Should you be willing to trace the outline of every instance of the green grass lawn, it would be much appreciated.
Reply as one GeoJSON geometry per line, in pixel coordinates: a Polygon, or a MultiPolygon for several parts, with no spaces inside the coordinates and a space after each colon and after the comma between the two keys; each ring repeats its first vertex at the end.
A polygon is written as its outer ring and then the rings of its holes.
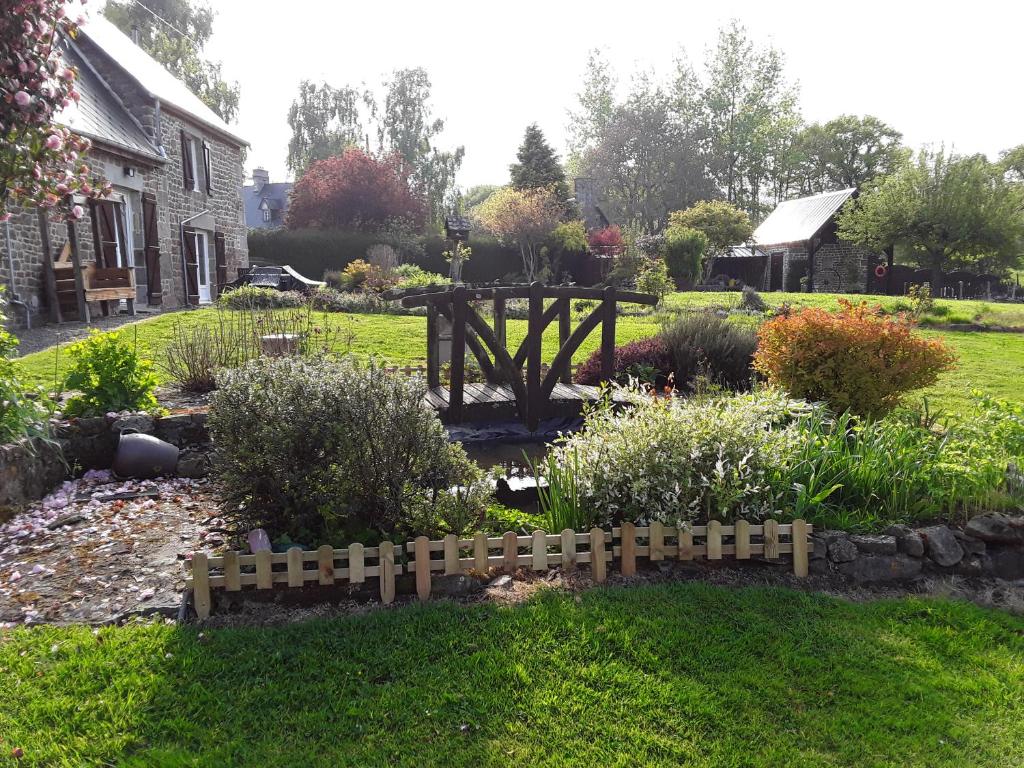
{"type": "Polygon", "coordinates": [[[105,628],[95,635],[86,627],[18,629],[0,635],[0,765],[15,765],[9,750],[23,748],[22,766],[426,766],[530,765],[563,766],[1007,766],[1024,764],[1024,619],[964,603],[912,598],[861,604],[780,589],[732,589],[691,583],[591,590],[579,598],[551,592],[519,606],[429,604],[277,628],[209,630],[163,625],[105,628]]]}
{"type": "MultiPolygon", "coordinates": [[[[969,402],[972,389],[979,389],[999,398],[1020,401],[1024,398],[1024,333],[934,331],[923,329],[921,333],[943,337],[952,345],[960,357],[958,368],[942,377],[938,384],[923,393],[935,407],[950,411],[960,410],[969,402]]],[[[334,347],[340,351],[348,351],[363,359],[373,355],[397,365],[424,364],[426,349],[426,322],[424,317],[333,313],[316,313],[317,323],[334,330],[334,347]]],[[[125,326],[120,330],[130,338],[137,338],[141,354],[159,362],[165,359],[175,323],[198,324],[215,322],[215,312],[212,308],[194,311],[171,313],[125,326]]],[[[55,369],[62,375],[68,357],[53,348],[20,358],[29,383],[53,387],[55,369]]],[[[676,293],[668,298],[669,311],[720,306],[740,300],[737,293],[676,293]]],[[[661,322],[656,315],[618,317],[616,337],[619,344],[656,334],[661,322]]],[[[836,295],[764,294],[771,304],[801,301],[831,308],[839,306],[836,295]]],[[[526,320],[508,320],[508,343],[513,348],[526,336],[526,320]]],[[[1024,305],[989,305],[999,311],[1003,322],[1016,322],[1014,312],[1020,315],[1019,323],[1024,324],[1024,305]]],[[[544,360],[551,361],[557,349],[557,327],[552,323],[544,336],[544,360]]],[[[600,332],[594,331],[573,358],[580,363],[599,346],[600,332]]],[[[983,302],[944,302],[959,307],[983,302]]],[[[159,370],[161,380],[168,381],[164,370],[159,370]]],[[[892,297],[878,297],[893,304],[892,297]]]]}

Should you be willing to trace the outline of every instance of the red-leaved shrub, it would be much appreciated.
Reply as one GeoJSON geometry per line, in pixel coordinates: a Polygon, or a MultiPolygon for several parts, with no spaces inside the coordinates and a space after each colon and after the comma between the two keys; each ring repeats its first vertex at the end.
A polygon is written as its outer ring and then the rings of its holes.
{"type": "MultiPolygon", "coordinates": [[[[615,355],[615,379],[623,384],[630,375],[646,383],[661,385],[672,369],[672,355],[662,339],[658,337],[650,337],[630,342],[616,348],[615,355]]],[[[602,356],[599,348],[584,362],[578,368],[574,378],[577,383],[595,385],[601,383],[602,356]]]]}
{"type": "Polygon", "coordinates": [[[624,243],[624,241],[621,229],[618,225],[613,225],[591,231],[588,236],[588,242],[591,247],[621,247],[624,243]]]}
{"type": "Polygon", "coordinates": [[[840,299],[841,308],[834,313],[818,308],[808,308],[772,319],[761,326],[753,365],[772,382],[786,388],[793,396],[827,403],[837,411],[848,411],[865,416],[881,415],[896,407],[905,393],[934,384],[939,374],[953,367],[956,357],[941,341],[924,339],[913,334],[913,323],[905,317],[883,316],[879,307],[869,308],[865,301],[857,305],[840,299]]]}

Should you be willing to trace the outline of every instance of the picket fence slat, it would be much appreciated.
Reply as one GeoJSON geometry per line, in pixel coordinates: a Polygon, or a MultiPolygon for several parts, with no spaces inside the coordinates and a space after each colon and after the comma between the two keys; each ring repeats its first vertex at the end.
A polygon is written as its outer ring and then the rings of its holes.
{"type": "Polygon", "coordinates": [[[186,564],[186,584],[192,591],[195,610],[200,619],[208,617],[212,607],[211,588],[237,592],[248,586],[263,590],[283,585],[295,589],[311,583],[329,587],[341,582],[361,585],[368,578],[378,578],[382,603],[394,602],[397,574],[414,573],[417,596],[424,601],[431,596],[433,571],[455,576],[472,570],[482,575],[494,568],[511,572],[521,568],[537,571],[559,566],[567,571],[589,563],[595,583],[605,582],[610,565],[617,560],[619,571],[626,577],[636,574],[638,559],[718,560],[730,556],[742,561],[757,556],[772,560],[791,553],[795,576],[808,575],[809,538],[814,528],[801,519],[783,525],[771,519],[755,526],[743,520],[729,526],[713,520],[706,525],[683,528],[666,527],[656,521],[642,528],[627,522],[608,531],[596,527],[583,534],[566,528],[558,534],[537,530],[527,537],[510,531],[499,537],[488,537],[481,532],[466,540],[451,534],[435,542],[423,536],[397,546],[411,556],[406,563],[395,563],[396,544],[385,542],[374,548],[355,543],[340,550],[327,545],[306,552],[295,546],[282,554],[264,550],[247,555],[232,550],[215,557],[197,551],[186,564]]]}

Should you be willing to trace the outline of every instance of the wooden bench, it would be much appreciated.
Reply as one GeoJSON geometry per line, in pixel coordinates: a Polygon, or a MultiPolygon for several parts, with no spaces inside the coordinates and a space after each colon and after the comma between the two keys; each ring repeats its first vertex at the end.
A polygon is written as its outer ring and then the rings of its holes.
{"type": "MultiPolygon", "coordinates": [[[[108,301],[126,300],[129,313],[135,315],[136,282],[134,269],[129,267],[99,268],[92,261],[82,266],[82,281],[85,302],[100,302],[104,315],[109,314],[108,301]]],[[[62,258],[52,264],[57,298],[63,315],[77,312],[77,292],[74,263],[65,260],[62,253],[62,258]]]]}

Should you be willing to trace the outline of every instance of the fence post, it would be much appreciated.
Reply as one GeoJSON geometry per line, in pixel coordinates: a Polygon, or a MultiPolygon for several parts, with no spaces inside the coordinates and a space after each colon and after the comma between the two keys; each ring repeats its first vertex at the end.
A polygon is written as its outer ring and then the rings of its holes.
{"type": "Polygon", "coordinates": [[[417,595],[421,601],[429,600],[431,589],[431,580],[429,540],[426,536],[420,536],[415,539],[414,549],[415,577],[417,595]]]}
{"type": "Polygon", "coordinates": [[[297,546],[293,546],[287,550],[287,574],[289,587],[302,587],[304,582],[303,571],[303,552],[301,548],[297,546]]]}
{"type": "Polygon", "coordinates": [[[798,577],[806,577],[808,574],[808,542],[807,523],[802,519],[795,519],[792,524],[792,543],[794,574],[798,577]]]}
{"type": "Polygon", "coordinates": [[[358,543],[349,545],[348,554],[349,584],[363,583],[365,579],[364,548],[362,544],[358,543]]]}
{"type": "Polygon", "coordinates": [[[734,527],[735,533],[735,556],[737,560],[750,559],[750,525],[748,521],[744,520],[737,520],[734,527]]]}
{"type": "Polygon", "coordinates": [[[208,557],[204,552],[198,552],[193,555],[192,562],[193,597],[194,605],[198,618],[202,620],[209,617],[211,608],[211,600],[209,582],[208,557]]]}
{"type": "Polygon", "coordinates": [[[680,560],[686,561],[690,561],[694,559],[693,537],[693,532],[679,528],[678,537],[678,556],[680,560]]]}
{"type": "Polygon", "coordinates": [[[489,569],[488,558],[488,543],[486,534],[478,531],[474,536],[474,569],[481,575],[486,575],[489,569]]]}
{"type": "Polygon", "coordinates": [[[272,553],[270,549],[264,549],[255,552],[256,580],[256,585],[257,589],[273,589],[272,570],[272,553]]]}
{"type": "Polygon", "coordinates": [[[445,575],[461,574],[461,567],[459,561],[458,537],[454,534],[447,534],[444,539],[444,571],[445,575]]]}
{"type": "Polygon", "coordinates": [[[707,557],[708,560],[716,560],[722,558],[722,540],[721,523],[717,520],[710,520],[707,525],[706,545],[707,557]]]}
{"type": "Polygon", "coordinates": [[[547,558],[546,531],[539,529],[533,532],[532,537],[532,569],[536,571],[547,570],[548,565],[547,558]]]}
{"type": "Polygon", "coordinates": [[[239,558],[238,552],[232,550],[224,553],[223,562],[225,580],[224,585],[226,591],[241,591],[239,558]]]}
{"type": "Polygon", "coordinates": [[[604,582],[606,578],[605,537],[604,531],[600,528],[595,527],[590,530],[590,554],[592,574],[595,582],[604,582]]]}
{"type": "Polygon", "coordinates": [[[503,567],[507,573],[513,573],[516,569],[518,565],[518,543],[516,534],[513,532],[507,532],[502,536],[503,548],[503,567]]]}
{"type": "Polygon", "coordinates": [[[636,529],[634,524],[630,522],[623,522],[620,528],[620,545],[621,571],[622,575],[627,577],[635,575],[636,571],[636,529]]]}
{"type": "Polygon", "coordinates": [[[394,601],[395,594],[395,578],[394,545],[388,541],[384,541],[378,546],[379,560],[379,574],[381,602],[386,605],[394,601]]]}
{"type": "Polygon", "coordinates": [[[577,559],[576,554],[577,552],[575,531],[571,529],[564,529],[561,533],[561,554],[563,570],[570,571],[576,568],[577,559]]]}
{"type": "Polygon", "coordinates": [[[664,559],[664,524],[658,521],[652,521],[649,527],[649,559],[653,561],[659,561],[664,559]]]}
{"type": "Polygon", "coordinates": [[[778,548],[779,540],[779,523],[775,520],[770,519],[765,521],[763,525],[764,555],[765,559],[777,559],[779,556],[778,548]]]}

